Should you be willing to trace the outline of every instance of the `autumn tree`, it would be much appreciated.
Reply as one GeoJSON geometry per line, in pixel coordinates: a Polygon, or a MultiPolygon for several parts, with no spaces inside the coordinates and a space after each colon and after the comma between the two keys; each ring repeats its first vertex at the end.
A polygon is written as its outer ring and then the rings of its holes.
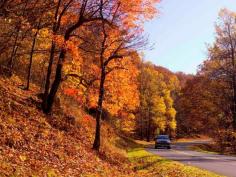
{"type": "MultiPolygon", "coordinates": [[[[100,41],[99,57],[100,63],[100,70],[101,76],[100,74],[99,94],[97,106],[96,125],[96,129],[95,138],[93,146],[94,149],[99,150],[100,144],[100,123],[102,114],[104,94],[104,89],[106,78],[106,76],[114,70],[124,69],[121,60],[130,55],[130,52],[135,49],[142,47],[144,45],[143,40],[138,37],[139,31],[136,29],[132,31],[132,26],[128,25],[121,26],[117,27],[111,27],[107,25],[103,20],[102,22],[101,35],[102,37],[100,41]]],[[[117,6],[114,12],[114,16],[112,18],[112,22],[114,18],[114,20],[118,25],[123,19],[119,17],[121,16],[122,18],[123,8],[124,3],[118,2],[117,6]]],[[[130,21],[131,25],[135,25],[135,21],[130,21]]],[[[103,13],[102,15],[102,8],[100,12],[102,18],[104,18],[103,13]]]]}
{"type": "MultiPolygon", "coordinates": [[[[117,11],[119,17],[116,21],[116,25],[120,27],[122,26],[127,29],[136,28],[140,26],[144,19],[148,19],[153,17],[155,10],[154,4],[159,1],[156,0],[150,1],[145,0],[136,2],[132,2],[124,0],[122,1],[101,1],[97,2],[85,0],[76,4],[72,3],[71,7],[77,6],[76,11],[70,11],[74,15],[70,16],[75,20],[69,22],[69,27],[64,28],[65,30],[64,34],[62,34],[62,38],[63,44],[61,47],[56,72],[55,78],[51,87],[50,92],[48,95],[45,93],[43,104],[42,106],[45,112],[50,112],[52,107],[53,101],[61,82],[62,76],[62,71],[64,60],[66,56],[66,43],[71,39],[69,38],[75,34],[72,33],[78,32],[78,29],[87,23],[91,23],[95,21],[104,21],[107,23],[114,23],[113,14],[116,13],[117,6],[119,6],[119,12],[117,11]],[[100,8],[104,9],[102,13],[100,13],[100,8]]],[[[69,7],[65,9],[68,11],[69,7]]]]}
{"type": "Polygon", "coordinates": [[[224,126],[228,124],[222,122],[222,117],[228,117],[229,113],[229,109],[227,109],[228,105],[226,100],[224,99],[224,95],[226,90],[220,93],[216,90],[223,89],[223,85],[220,84],[215,81],[212,81],[203,75],[199,75],[187,81],[185,87],[182,88],[181,93],[177,99],[175,104],[177,111],[177,117],[176,115],[177,123],[177,132],[179,137],[184,136],[193,136],[201,134],[215,135],[217,127],[224,126]],[[220,105],[224,102],[224,106],[220,105]]]}
{"type": "Polygon", "coordinates": [[[2,57],[0,55],[1,62],[1,66],[8,67],[11,76],[13,72],[14,72],[25,79],[25,75],[28,75],[27,80],[29,80],[31,72],[32,64],[31,60],[32,60],[36,50],[38,55],[45,56],[46,54],[46,48],[43,52],[38,50],[37,37],[40,37],[40,35],[34,35],[37,30],[37,34],[41,34],[40,30],[43,30],[50,26],[50,12],[54,5],[52,1],[47,0],[33,1],[29,1],[23,0],[21,1],[6,1],[5,7],[7,11],[7,16],[6,14],[4,18],[0,19],[2,23],[1,24],[0,42],[3,49],[1,53],[2,57]],[[17,65],[21,65],[24,67],[17,67],[17,65]]]}
{"type": "Polygon", "coordinates": [[[188,81],[186,83],[176,103],[177,112],[178,130],[179,133],[184,135],[207,134],[211,136],[215,139],[222,151],[223,151],[224,147],[229,146],[228,148],[233,148],[235,145],[234,139],[235,123],[235,73],[235,46],[236,48],[235,13],[223,8],[220,13],[219,20],[216,25],[216,39],[213,45],[208,46],[208,50],[209,54],[208,57],[199,68],[197,75],[188,81]]]}
{"type": "MultiPolygon", "coordinates": [[[[29,22],[31,27],[31,31],[32,35],[30,36],[32,39],[29,55],[29,62],[27,75],[27,79],[26,90],[28,90],[30,85],[31,73],[33,62],[34,55],[37,47],[39,48],[38,45],[38,43],[42,42],[40,40],[40,38],[44,36],[50,38],[49,29],[54,26],[53,25],[50,21],[51,20],[53,20],[52,11],[55,7],[55,4],[47,0],[42,0],[42,3],[41,1],[37,1],[31,11],[34,15],[31,15],[27,17],[28,21],[29,22]]],[[[42,49],[42,53],[45,49],[47,52],[49,42],[48,40],[44,40],[45,46],[43,51],[42,49]]],[[[53,47],[53,45],[51,45],[51,50],[53,47]]],[[[40,50],[38,50],[38,52],[39,54],[40,50]]],[[[49,64],[50,62],[52,60],[49,60],[49,64]]]]}
{"type": "Polygon", "coordinates": [[[140,87],[139,85],[140,95],[140,104],[139,113],[137,117],[137,128],[141,137],[141,138],[145,136],[148,142],[154,136],[158,133],[168,133],[171,135],[176,128],[175,114],[175,110],[173,106],[173,99],[171,96],[171,91],[168,87],[168,83],[163,74],[156,70],[155,66],[149,63],[150,64],[141,64],[140,71],[139,81],[140,87]]]}
{"type": "MultiPolygon", "coordinates": [[[[105,111],[109,113],[112,118],[108,119],[106,116],[106,120],[114,124],[118,128],[122,129],[126,127],[131,130],[132,127],[123,126],[128,118],[123,115],[130,115],[136,108],[139,103],[137,85],[137,81],[138,71],[136,62],[138,62],[139,58],[138,54],[135,52],[129,52],[122,47],[119,51],[123,50],[122,56],[123,57],[116,61],[115,57],[106,67],[106,80],[104,84],[104,91],[103,112],[105,111]]],[[[80,56],[84,62],[78,66],[74,63],[73,65],[68,65],[66,74],[67,82],[63,85],[69,85],[67,86],[62,86],[66,89],[68,86],[72,89],[77,90],[75,97],[79,97],[83,104],[84,108],[89,111],[96,110],[97,108],[97,102],[99,94],[99,82],[101,73],[100,64],[98,56],[100,50],[99,45],[100,40],[96,32],[99,31],[98,29],[90,30],[86,28],[80,33],[84,33],[79,37],[85,40],[80,46],[81,49],[80,56]]],[[[107,46],[114,47],[115,49],[115,41],[110,39],[109,40],[107,46]],[[111,44],[114,43],[114,46],[111,44]]],[[[110,50],[106,49],[107,53],[110,50]]],[[[109,34],[109,39],[111,36],[109,34]]],[[[118,39],[118,37],[113,39],[118,39]]]]}
{"type": "Polygon", "coordinates": [[[101,20],[99,9],[103,6],[103,2],[96,2],[87,0],[79,1],[75,1],[71,0],[66,2],[62,5],[63,9],[59,12],[61,5],[62,0],[59,0],[55,15],[56,20],[56,24],[52,26],[54,26],[53,31],[56,31],[60,29],[60,25],[62,21],[66,24],[63,25],[63,32],[58,37],[58,42],[60,46],[60,51],[56,69],[55,77],[51,86],[50,92],[49,90],[50,82],[50,76],[52,60],[54,57],[54,43],[52,43],[52,47],[50,56],[50,60],[48,69],[47,80],[46,80],[44,96],[42,106],[44,112],[47,113],[51,112],[52,107],[54,99],[62,80],[63,64],[65,60],[67,53],[67,46],[73,33],[86,23],[89,23],[95,21],[101,20]],[[74,21],[67,21],[73,17],[74,21]],[[76,7],[76,11],[72,10],[76,7]],[[68,12],[68,14],[65,13],[68,12]]]}
{"type": "Polygon", "coordinates": [[[209,63],[210,69],[206,70],[206,74],[213,79],[217,80],[220,82],[225,82],[226,86],[230,88],[228,93],[227,96],[230,97],[232,120],[232,126],[235,131],[236,127],[236,76],[235,69],[236,71],[235,63],[236,57],[235,59],[236,53],[236,30],[235,26],[236,24],[236,20],[235,22],[236,17],[235,13],[230,11],[226,9],[222,9],[220,13],[220,19],[216,26],[216,40],[213,46],[209,47],[209,57],[210,61],[209,63]]]}

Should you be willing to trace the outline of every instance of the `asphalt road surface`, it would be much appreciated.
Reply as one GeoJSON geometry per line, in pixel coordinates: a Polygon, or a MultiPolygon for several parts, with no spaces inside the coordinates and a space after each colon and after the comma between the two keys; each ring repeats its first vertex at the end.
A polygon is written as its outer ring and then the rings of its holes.
{"type": "Polygon", "coordinates": [[[178,161],[185,164],[195,166],[200,168],[203,169],[214,172],[220,175],[231,177],[236,177],[236,157],[223,155],[219,155],[200,152],[197,152],[189,149],[188,147],[197,144],[207,143],[208,142],[198,141],[194,141],[196,142],[177,143],[173,144],[171,150],[161,149],[147,148],[148,151],[154,154],[173,160],[178,161]]]}

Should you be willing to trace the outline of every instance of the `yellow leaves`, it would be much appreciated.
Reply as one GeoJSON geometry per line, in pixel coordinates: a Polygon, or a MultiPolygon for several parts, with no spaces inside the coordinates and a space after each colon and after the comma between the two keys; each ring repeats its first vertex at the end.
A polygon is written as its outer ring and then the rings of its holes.
{"type": "Polygon", "coordinates": [[[27,159],[28,158],[24,155],[20,155],[19,157],[21,161],[26,161],[27,159]]]}
{"type": "Polygon", "coordinates": [[[49,171],[48,169],[47,176],[48,177],[58,177],[57,172],[56,174],[55,170],[51,169],[49,171]]]}
{"type": "Polygon", "coordinates": [[[175,120],[171,120],[173,121],[170,121],[169,126],[172,130],[176,130],[177,126],[177,122],[175,120]]]}
{"type": "Polygon", "coordinates": [[[153,118],[153,122],[155,126],[156,126],[162,131],[164,131],[166,127],[167,124],[166,119],[163,115],[162,117],[159,117],[153,118]]]}
{"type": "Polygon", "coordinates": [[[16,123],[15,119],[10,117],[9,119],[8,117],[8,123],[12,125],[15,125],[16,123]]]}
{"type": "MultiPolygon", "coordinates": [[[[51,38],[51,34],[52,35],[49,29],[48,28],[44,28],[40,30],[39,31],[39,36],[42,38],[51,38]]],[[[38,29],[33,29],[34,34],[37,30],[38,29]]]]}
{"type": "Polygon", "coordinates": [[[128,117],[130,120],[134,120],[135,119],[135,115],[131,113],[131,114],[128,115],[128,117]]]}
{"type": "Polygon", "coordinates": [[[178,88],[178,83],[179,85],[177,78],[172,76],[165,73],[163,74],[158,70],[150,63],[145,63],[141,68],[141,72],[139,77],[140,87],[141,97],[140,95],[141,104],[141,108],[145,113],[150,115],[155,126],[159,128],[159,129],[163,131],[168,127],[172,130],[175,130],[176,126],[176,123],[175,118],[176,112],[173,106],[174,103],[171,94],[172,91],[178,88]]]}
{"type": "Polygon", "coordinates": [[[176,115],[176,110],[172,107],[168,109],[166,113],[168,117],[169,116],[171,119],[174,119],[176,115]]]}
{"type": "MultiPolygon", "coordinates": [[[[105,85],[106,90],[105,95],[105,105],[104,103],[105,108],[109,108],[107,109],[113,113],[111,114],[117,114],[119,110],[124,109],[131,110],[135,110],[136,108],[139,104],[139,97],[137,85],[137,76],[138,72],[136,67],[132,64],[130,60],[126,59],[128,60],[123,59],[121,63],[123,64],[124,68],[125,69],[121,69],[115,70],[110,74],[107,77],[107,81],[105,85]]],[[[115,67],[117,63],[110,63],[112,64],[108,67],[115,67]]]]}

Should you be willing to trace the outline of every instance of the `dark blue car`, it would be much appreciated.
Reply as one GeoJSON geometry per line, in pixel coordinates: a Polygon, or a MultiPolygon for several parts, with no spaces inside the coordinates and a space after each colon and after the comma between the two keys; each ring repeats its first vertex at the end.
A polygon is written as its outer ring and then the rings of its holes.
{"type": "Polygon", "coordinates": [[[158,135],[155,139],[155,149],[160,148],[164,148],[171,149],[171,141],[168,135],[158,135]]]}

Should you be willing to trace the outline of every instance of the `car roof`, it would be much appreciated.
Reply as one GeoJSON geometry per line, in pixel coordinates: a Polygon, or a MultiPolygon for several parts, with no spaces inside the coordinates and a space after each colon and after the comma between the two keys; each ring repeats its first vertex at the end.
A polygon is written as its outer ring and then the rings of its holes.
{"type": "Polygon", "coordinates": [[[169,135],[158,135],[157,138],[169,138],[169,135]]]}

